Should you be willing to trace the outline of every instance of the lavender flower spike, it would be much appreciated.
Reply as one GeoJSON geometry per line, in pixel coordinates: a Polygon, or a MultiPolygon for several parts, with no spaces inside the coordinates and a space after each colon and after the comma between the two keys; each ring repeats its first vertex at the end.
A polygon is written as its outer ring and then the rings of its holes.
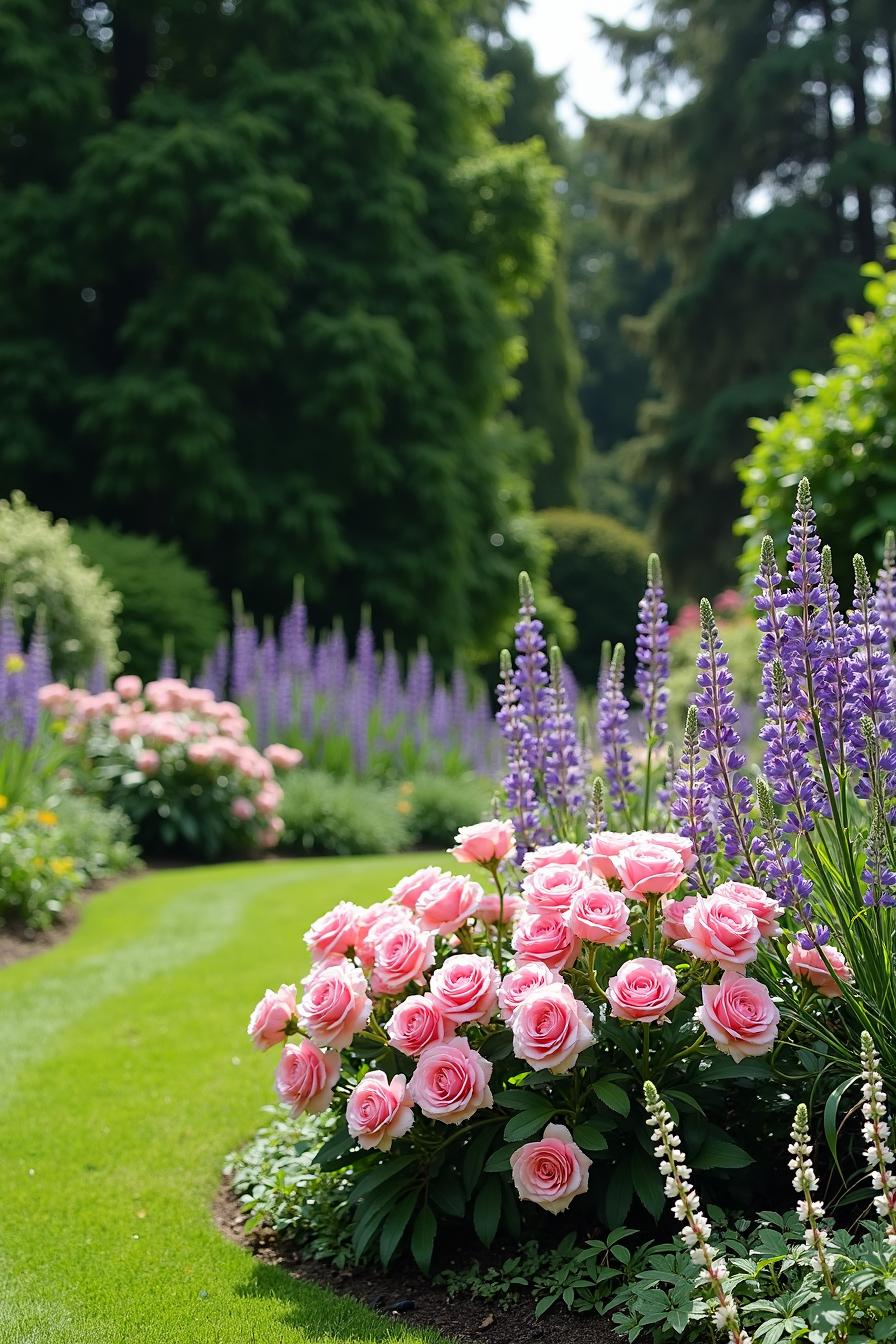
{"type": "Polygon", "coordinates": [[[526,729],[526,747],[533,770],[540,772],[544,767],[546,721],[549,710],[550,695],[548,666],[542,622],[537,618],[533,590],[528,574],[523,571],[519,577],[519,619],[515,627],[515,645],[516,653],[514,679],[519,691],[519,698],[526,729]]]}
{"type": "Polygon", "coordinates": [[[875,611],[877,620],[892,646],[896,639],[896,532],[888,530],[885,538],[883,564],[879,571],[875,596],[875,611]]]}
{"type": "Polygon", "coordinates": [[[632,772],[628,715],[629,706],[623,690],[624,648],[622,644],[617,644],[604,678],[598,706],[598,735],[610,800],[614,810],[625,814],[627,820],[631,822],[629,801],[635,790],[632,772]]]}
{"type": "Polygon", "coordinates": [[[638,607],[635,683],[643,704],[646,733],[649,746],[662,742],[667,729],[666,716],[669,693],[667,685],[669,669],[669,649],[668,610],[664,595],[660,563],[657,555],[653,552],[648,558],[647,587],[638,607]]]}
{"type": "Polygon", "coordinates": [[[527,849],[534,847],[539,838],[539,818],[535,790],[535,782],[530,763],[525,722],[520,700],[520,693],[514,677],[510,653],[505,649],[500,656],[501,680],[497,689],[499,707],[496,718],[506,745],[506,772],[503,782],[507,808],[513,818],[518,844],[518,862],[527,849]]]}

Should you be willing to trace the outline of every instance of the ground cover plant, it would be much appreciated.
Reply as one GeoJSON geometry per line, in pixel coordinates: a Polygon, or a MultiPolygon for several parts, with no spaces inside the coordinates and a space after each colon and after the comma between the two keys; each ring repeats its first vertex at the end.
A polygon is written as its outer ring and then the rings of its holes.
{"type": "Polygon", "coordinates": [[[619,1227],[637,1203],[654,1218],[663,1210],[663,1184],[642,1138],[639,1098],[645,1080],[663,1090],[695,1166],[731,1207],[745,1207],[787,1144],[796,1090],[831,1133],[866,1030],[876,1043],[887,1083],[894,1077],[893,1022],[893,773],[896,766],[896,704],[891,647],[894,575],[885,570],[874,590],[858,557],[852,607],[841,617],[829,554],[816,534],[809,486],[799,488],[783,575],[770,542],[764,544],[757,587],[763,759],[755,776],[746,770],[728,658],[710,603],[701,603],[696,685],[680,755],[670,757],[667,739],[668,621],[658,562],[652,558],[637,628],[635,686],[644,712],[630,722],[621,645],[600,673],[597,728],[602,770],[589,808],[586,770],[558,653],[548,651],[525,576],[514,653],[503,658],[498,720],[507,748],[502,817],[460,830],[453,855],[479,871],[470,876],[421,867],[371,909],[341,903],[305,934],[316,964],[303,982],[268,990],[249,1021],[255,1045],[283,1047],[276,1073],[279,1096],[297,1112],[334,1111],[339,1124],[317,1155],[323,1171],[351,1168],[355,1255],[375,1247],[385,1264],[405,1244],[423,1269],[430,1265],[440,1226],[462,1219],[488,1245],[500,1234],[519,1240],[546,1210],[587,1226],[619,1227]],[[760,1164],[744,1182],[739,1171],[754,1159],[760,1164]]]}
{"type": "MultiPolygon", "coordinates": [[[[6,1213],[0,1223],[0,1338],[11,1343],[115,1344],[138,1339],[146,1344],[336,1344],[437,1344],[435,1335],[408,1322],[393,1321],[263,1264],[222,1236],[211,1217],[222,1157],[250,1133],[261,1106],[271,1098],[270,1080],[257,1068],[249,1081],[240,1005],[251,993],[260,965],[266,975],[277,971],[283,946],[272,956],[270,930],[287,927],[298,908],[312,919],[334,898],[397,881],[405,864],[395,858],[235,864],[144,875],[94,897],[72,937],[37,957],[0,971],[0,1040],[4,1081],[0,1093],[0,1193],[6,1213]]],[[[301,975],[308,959],[300,943],[293,948],[295,974],[301,975]]]]}

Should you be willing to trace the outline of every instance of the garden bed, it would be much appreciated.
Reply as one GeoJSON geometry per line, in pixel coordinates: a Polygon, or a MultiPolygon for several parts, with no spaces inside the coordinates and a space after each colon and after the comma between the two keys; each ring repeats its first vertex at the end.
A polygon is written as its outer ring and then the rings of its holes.
{"type": "MultiPolygon", "coordinates": [[[[251,1253],[263,1263],[280,1267],[296,1278],[341,1295],[347,1295],[387,1317],[438,1330],[448,1339],[464,1344],[486,1340],[491,1344],[521,1344],[525,1341],[549,1341],[553,1344],[609,1344],[620,1339],[606,1318],[555,1310],[536,1321],[533,1301],[527,1298],[504,1309],[469,1294],[448,1298],[446,1290],[420,1274],[410,1257],[395,1262],[387,1271],[378,1267],[336,1268],[325,1262],[303,1257],[300,1246],[283,1241],[263,1225],[248,1233],[244,1229],[247,1217],[231,1187],[229,1179],[224,1178],[213,1208],[215,1222],[224,1235],[251,1253]]],[[[476,1253],[481,1262],[499,1263],[512,1248],[488,1254],[478,1245],[476,1253]]],[[[444,1268],[458,1268],[463,1263],[460,1254],[448,1254],[444,1268]]]]}

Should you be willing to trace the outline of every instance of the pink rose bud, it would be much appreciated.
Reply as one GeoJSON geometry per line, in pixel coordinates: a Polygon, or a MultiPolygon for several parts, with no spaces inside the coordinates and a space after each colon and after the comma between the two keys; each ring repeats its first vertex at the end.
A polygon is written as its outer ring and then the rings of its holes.
{"type": "Polygon", "coordinates": [[[566,864],[549,864],[538,868],[523,879],[522,888],[527,905],[530,910],[553,911],[568,915],[574,896],[585,886],[586,876],[578,867],[566,864]]]}
{"type": "Polygon", "coordinates": [[[302,752],[281,743],[272,743],[264,750],[264,756],[276,769],[291,770],[297,767],[301,762],[303,758],[302,752]]]}
{"type": "Polygon", "coordinates": [[[673,1008],[683,1001],[683,995],[678,991],[675,971],[654,958],[640,957],[625,962],[608,982],[606,993],[611,1015],[624,1021],[641,1022],[662,1022],[673,1008]]]}
{"type": "Polygon", "coordinates": [[[581,847],[570,842],[560,842],[549,845],[540,846],[526,854],[523,859],[522,867],[528,875],[543,867],[556,864],[576,867],[580,865],[583,857],[581,847]]]}
{"type": "Polygon", "coordinates": [[[761,888],[739,881],[728,881],[716,887],[713,894],[737,901],[746,906],[756,917],[761,937],[768,938],[776,937],[781,931],[777,918],[781,911],[779,904],[761,888]]]}
{"type": "Polygon", "coordinates": [[[563,983],[560,975],[541,962],[527,962],[520,965],[505,975],[499,990],[498,1001],[501,1018],[508,1024],[515,1010],[532,990],[550,985],[563,983]]]}
{"type": "Polygon", "coordinates": [[[747,1057],[762,1055],[770,1049],[775,1039],[780,1015],[764,985],[748,978],[739,972],[729,970],[724,972],[718,985],[706,985],[702,987],[702,1004],[695,1012],[696,1018],[721,1051],[729,1055],[738,1062],[747,1057]]]}
{"type": "Polygon", "coordinates": [[[627,941],[630,935],[628,920],[628,908],[621,895],[592,879],[574,897],[570,913],[570,927],[573,934],[585,941],[617,948],[627,941]]]}
{"type": "Polygon", "coordinates": [[[231,804],[231,814],[237,821],[246,822],[252,819],[255,814],[255,809],[251,800],[245,797],[236,797],[231,804]]]}
{"type": "Polygon", "coordinates": [[[341,1050],[348,1046],[355,1034],[366,1027],[372,1010],[372,1005],[367,995],[367,984],[363,971],[351,962],[345,961],[323,969],[313,976],[298,1007],[298,1018],[301,1026],[315,1044],[341,1050]]]}
{"type": "Polygon", "coordinates": [[[693,908],[697,901],[697,896],[686,896],[677,900],[670,897],[663,897],[661,904],[663,918],[661,928],[661,936],[669,942],[676,943],[688,937],[688,932],[684,922],[684,918],[687,912],[693,908]]]}
{"type": "Polygon", "coordinates": [[[451,956],[432,974],[430,982],[431,996],[446,1018],[458,1024],[470,1022],[487,1023],[493,1015],[496,1006],[500,979],[499,971],[489,956],[465,954],[451,956]]]}
{"type": "Polygon", "coordinates": [[[541,1140],[524,1144],[510,1156],[512,1178],[521,1200],[530,1201],[555,1214],[565,1210],[576,1196],[588,1191],[589,1171],[592,1161],[576,1144],[568,1128],[557,1124],[548,1124],[541,1140]]]}
{"type": "Polygon", "coordinates": [[[380,929],[380,920],[375,927],[376,936],[371,986],[375,994],[393,996],[403,992],[412,983],[423,984],[425,971],[432,965],[434,958],[434,935],[416,926],[410,919],[406,918],[400,922],[391,923],[384,929],[380,929]]]}
{"type": "Polygon", "coordinates": [[[687,937],[678,941],[676,945],[700,960],[717,963],[725,970],[737,970],[756,959],[760,934],[758,922],[752,911],[740,901],[715,892],[708,898],[699,897],[692,908],[685,913],[684,920],[687,937]]]}
{"type": "Polygon", "coordinates": [[[479,884],[466,877],[447,874],[434,882],[418,899],[416,911],[421,928],[445,936],[454,932],[475,914],[483,894],[483,889],[479,884]]]}
{"type": "Polygon", "coordinates": [[[581,941],[571,930],[567,919],[559,912],[537,911],[522,918],[514,930],[512,944],[519,961],[541,961],[554,970],[561,971],[573,965],[581,949],[581,941]]]}
{"type": "Polygon", "coordinates": [[[556,1074],[566,1072],[575,1065],[578,1056],[594,1042],[592,1031],[592,1014],[584,1004],[577,1000],[569,987],[562,983],[533,989],[523,997],[511,1020],[514,1055],[534,1069],[547,1069],[556,1074]]]}
{"type": "Polygon", "coordinates": [[[159,754],[156,750],[149,748],[143,748],[136,753],[135,762],[138,770],[145,775],[150,776],[156,773],[160,764],[160,758],[159,754]]]}
{"type": "Polygon", "coordinates": [[[457,859],[462,862],[490,865],[501,861],[511,852],[515,843],[514,830],[511,822],[495,819],[459,828],[455,841],[455,846],[448,851],[457,859]]]}
{"type": "Polygon", "coordinates": [[[265,1050],[286,1040],[288,1033],[287,1028],[295,1025],[297,1012],[296,997],[296,986],[283,984],[278,991],[266,990],[263,998],[254,1009],[247,1028],[247,1033],[256,1049],[265,1050]]]}
{"type": "Polygon", "coordinates": [[[395,886],[390,889],[392,901],[411,910],[415,909],[417,902],[424,893],[428,891],[435,881],[445,875],[442,869],[436,866],[430,866],[417,870],[413,873],[401,879],[395,886]]]}
{"type": "Polygon", "coordinates": [[[834,946],[826,945],[823,949],[824,956],[819,948],[804,949],[799,943],[793,943],[788,952],[787,963],[795,978],[805,978],[814,986],[823,997],[830,998],[842,997],[842,987],[840,982],[853,983],[853,973],[842,954],[834,946]],[[826,965],[824,957],[826,957],[831,969],[826,965]]]}
{"type": "Polygon", "coordinates": [[[332,1051],[323,1052],[311,1042],[303,1039],[296,1043],[287,1043],[284,1047],[276,1072],[275,1083],[280,1100],[289,1105],[295,1115],[305,1112],[316,1114],[323,1112],[332,1102],[334,1089],[340,1070],[340,1055],[332,1051]]]}
{"type": "Polygon", "coordinates": [[[447,1020],[438,1004],[431,994],[409,996],[397,1004],[385,1026],[386,1033],[392,1046],[409,1057],[415,1058],[429,1045],[439,1043],[454,1034],[455,1023],[447,1020]]]}
{"type": "Polygon", "coordinates": [[[113,683],[114,689],[123,701],[132,701],[138,699],[142,693],[143,685],[141,679],[134,675],[121,675],[113,683]]]}
{"type": "Polygon", "coordinates": [[[630,846],[650,838],[650,834],[646,832],[629,833],[609,831],[602,831],[591,834],[585,848],[584,858],[591,871],[609,880],[618,880],[614,860],[630,846]]]}
{"type": "Polygon", "coordinates": [[[412,1099],[427,1118],[449,1124],[460,1124],[480,1109],[493,1107],[493,1099],[488,1084],[492,1071],[492,1064],[471,1048],[465,1038],[458,1038],[430,1046],[423,1050],[408,1088],[412,1099]]]}
{"type": "Polygon", "coordinates": [[[680,885],[684,874],[684,862],[681,855],[669,847],[646,841],[626,847],[612,862],[626,896],[640,900],[646,900],[648,896],[658,896],[668,894],[680,885]]]}
{"type": "Polygon", "coordinates": [[[413,1110],[404,1075],[398,1073],[390,1080],[382,1070],[370,1070],[359,1082],[349,1098],[346,1109],[346,1121],[349,1132],[362,1149],[377,1149],[388,1152],[394,1140],[403,1136],[413,1125],[413,1110]]]}
{"type": "Polygon", "coordinates": [[[318,960],[331,954],[345,954],[356,942],[358,923],[364,912],[361,907],[349,902],[340,902],[327,913],[315,920],[304,936],[304,940],[314,960],[318,960]]]}

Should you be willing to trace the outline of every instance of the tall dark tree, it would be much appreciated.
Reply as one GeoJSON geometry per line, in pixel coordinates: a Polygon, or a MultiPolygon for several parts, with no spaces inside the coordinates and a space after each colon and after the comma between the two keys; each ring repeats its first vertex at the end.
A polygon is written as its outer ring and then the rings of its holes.
{"type": "Polygon", "coordinates": [[[747,417],[775,412],[786,399],[791,368],[817,366],[847,310],[861,300],[859,264],[880,252],[893,211],[896,153],[893,41],[894,12],[891,0],[694,0],[654,0],[646,29],[599,23],[600,34],[618,54],[631,87],[640,90],[641,112],[593,126],[594,140],[608,156],[618,189],[606,188],[603,197],[616,225],[646,259],[665,253],[672,267],[671,285],[639,325],[660,396],[641,407],[640,469],[660,482],[659,539],[675,579],[703,590],[728,580],[735,549],[730,527],[738,512],[739,487],[731,465],[750,448],[747,417]]]}
{"type": "Polygon", "coordinates": [[[135,0],[114,9],[55,0],[6,0],[0,20],[0,493],[19,485],[38,503],[70,518],[93,516],[139,532],[172,537],[226,589],[239,583],[256,609],[278,610],[300,571],[313,607],[353,611],[368,601],[404,645],[426,634],[438,655],[487,638],[506,612],[518,566],[532,555],[523,540],[531,437],[500,416],[509,372],[520,351],[519,326],[551,263],[551,173],[542,146],[498,144],[492,128],[502,115],[500,90],[483,80],[475,50],[457,38],[455,8],[422,0],[303,0],[300,5],[271,0],[135,0]]]}

